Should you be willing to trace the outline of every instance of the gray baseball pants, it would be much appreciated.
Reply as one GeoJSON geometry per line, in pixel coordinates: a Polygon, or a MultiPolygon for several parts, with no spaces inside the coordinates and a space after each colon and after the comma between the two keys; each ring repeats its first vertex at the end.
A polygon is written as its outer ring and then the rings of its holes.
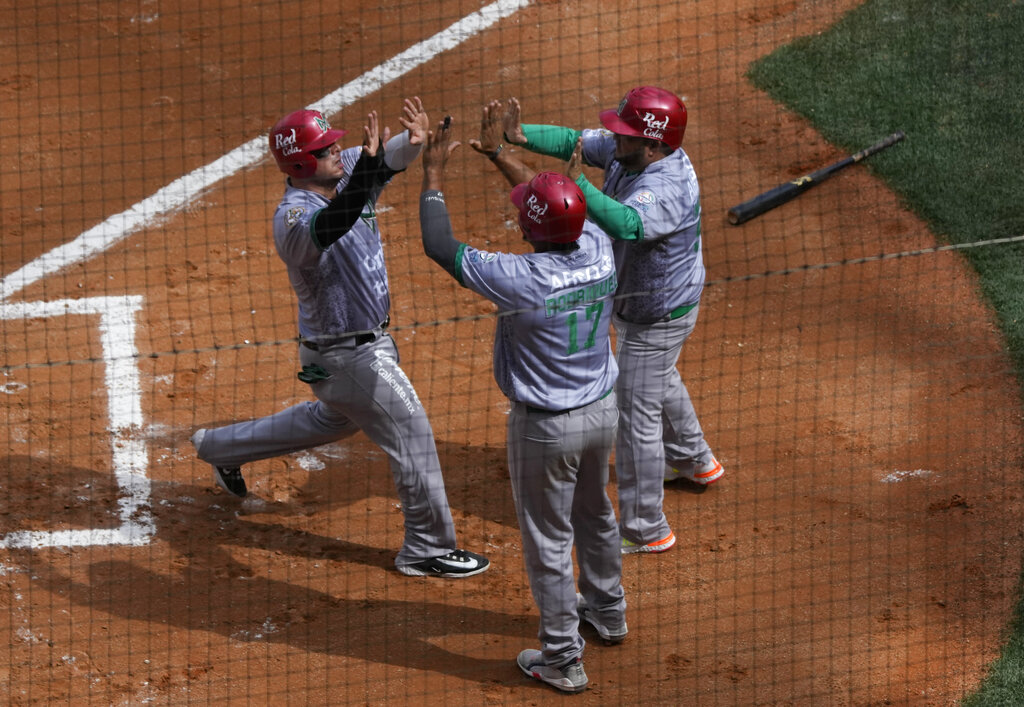
{"type": "Polygon", "coordinates": [[[396,561],[399,566],[446,554],[456,548],[456,538],[431,425],[411,383],[400,367],[397,348],[390,334],[384,333],[373,342],[358,346],[348,343],[321,348],[318,352],[300,345],[300,359],[303,366],[317,364],[331,374],[328,379],[310,385],[317,401],[301,403],[270,416],[208,430],[197,453],[202,460],[217,466],[240,466],[248,462],[284,455],[344,439],[361,430],[388,455],[392,474],[404,515],[405,537],[396,561]]]}
{"type": "Polygon", "coordinates": [[[666,538],[670,531],[670,526],[663,512],[665,465],[679,469],[708,461],[713,454],[705,439],[689,394],[676,366],[683,345],[694,329],[699,311],[698,305],[678,319],[658,321],[652,324],[634,324],[615,317],[616,351],[619,373],[616,385],[620,415],[616,447],[616,466],[621,536],[634,543],[645,544],[666,538]]]}
{"type": "Polygon", "coordinates": [[[609,460],[618,417],[614,394],[567,413],[536,412],[521,403],[513,403],[507,427],[508,460],[513,494],[523,545],[524,561],[534,600],[540,612],[539,636],[546,663],[557,668],[581,656],[586,642],[580,635],[572,554],[574,542],[579,564],[579,592],[609,626],[623,623],[626,604],[621,579],[620,540],[614,510],[606,491],[609,474],[609,460]]]}

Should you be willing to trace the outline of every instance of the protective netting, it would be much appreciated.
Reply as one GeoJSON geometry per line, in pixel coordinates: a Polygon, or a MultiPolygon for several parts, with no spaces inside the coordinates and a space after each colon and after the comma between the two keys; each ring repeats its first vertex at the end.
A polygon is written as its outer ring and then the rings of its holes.
{"type": "MultiPolygon", "coordinates": [[[[508,184],[486,159],[469,148],[486,101],[518,97],[526,123],[589,128],[634,85],[659,84],[684,98],[690,115],[683,144],[700,180],[706,281],[697,324],[678,365],[725,476],[707,489],[666,483],[662,507],[678,541],[670,553],[622,557],[629,638],[609,647],[584,626],[587,704],[949,704],[975,691],[1010,633],[1021,567],[1022,427],[1019,384],[1005,317],[990,304],[975,262],[1019,253],[1018,233],[1002,231],[952,245],[870,166],[854,165],[798,198],[737,227],[725,212],[745,199],[842,158],[852,151],[752,84],[750,65],[778,49],[828,32],[856,2],[481,2],[366,4],[268,0],[195,2],[6,2],[0,36],[0,182],[4,234],[0,288],[5,463],[0,466],[0,566],[7,644],[0,658],[0,689],[10,703],[507,704],[542,701],[556,694],[515,666],[518,651],[537,647],[538,611],[528,585],[505,452],[509,405],[491,375],[496,310],[425,257],[420,240],[418,161],[385,188],[376,209],[390,281],[390,333],[432,427],[459,546],[490,558],[488,572],[460,580],[405,577],[394,570],[404,523],[388,457],[365,433],[243,465],[250,496],[236,500],[218,488],[188,439],[196,430],[259,418],[314,399],[300,371],[296,300],[273,242],[270,220],[285,184],[266,148],[267,130],[289,110],[315,107],[356,146],[371,109],[397,134],[404,97],[419,96],[434,123],[449,114],[461,146],[451,158],[445,191],[455,237],[483,250],[525,253],[508,184]]],[[[930,146],[909,129],[906,141],[875,157],[879,163],[930,146]]],[[[561,162],[507,146],[532,169],[563,169],[561,162]]],[[[953,70],[950,81],[984,81],[973,72],[953,70]]],[[[820,84],[829,85],[834,67],[819,66],[820,84]]]]}

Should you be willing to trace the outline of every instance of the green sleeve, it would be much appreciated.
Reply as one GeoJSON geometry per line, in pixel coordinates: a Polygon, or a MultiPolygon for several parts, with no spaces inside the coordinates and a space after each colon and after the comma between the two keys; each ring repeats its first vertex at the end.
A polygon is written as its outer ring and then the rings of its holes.
{"type": "Polygon", "coordinates": [[[574,151],[577,139],[581,136],[581,132],[566,127],[547,125],[522,124],[521,127],[528,142],[522,146],[530,151],[568,161],[574,151]]]}
{"type": "MultiPolygon", "coordinates": [[[[588,181],[583,174],[576,180],[588,203],[588,217],[614,239],[638,241],[643,239],[643,225],[639,214],[633,209],[620,203],[605,195],[588,181]]],[[[530,151],[568,161],[574,151],[577,139],[581,136],[581,132],[565,127],[546,125],[522,124],[521,127],[528,142],[522,146],[530,151]]]]}
{"type": "Polygon", "coordinates": [[[636,211],[604,194],[588,181],[585,176],[581,174],[576,181],[583,193],[587,203],[587,217],[614,239],[618,240],[637,241],[642,240],[644,235],[642,219],[636,211]]]}
{"type": "Polygon", "coordinates": [[[461,286],[466,287],[463,276],[463,271],[462,267],[464,258],[465,251],[468,246],[464,243],[459,245],[455,258],[454,267],[454,277],[461,286]]]}

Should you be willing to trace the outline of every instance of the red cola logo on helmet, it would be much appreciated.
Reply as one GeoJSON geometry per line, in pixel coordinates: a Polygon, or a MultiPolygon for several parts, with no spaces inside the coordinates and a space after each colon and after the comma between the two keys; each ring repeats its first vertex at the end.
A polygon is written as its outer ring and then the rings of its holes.
{"type": "Polygon", "coordinates": [[[648,112],[641,118],[646,127],[643,131],[643,136],[660,140],[664,137],[664,131],[667,130],[669,123],[669,117],[666,115],[663,120],[658,121],[653,113],[648,112]]]}
{"type": "Polygon", "coordinates": [[[288,133],[279,132],[274,135],[274,147],[281,152],[284,157],[300,151],[300,149],[297,145],[297,138],[296,131],[293,127],[288,133]]]}
{"type": "Polygon", "coordinates": [[[542,223],[542,218],[548,209],[548,203],[540,204],[535,194],[530,194],[526,199],[524,205],[527,209],[526,213],[527,217],[538,224],[542,223]]]}

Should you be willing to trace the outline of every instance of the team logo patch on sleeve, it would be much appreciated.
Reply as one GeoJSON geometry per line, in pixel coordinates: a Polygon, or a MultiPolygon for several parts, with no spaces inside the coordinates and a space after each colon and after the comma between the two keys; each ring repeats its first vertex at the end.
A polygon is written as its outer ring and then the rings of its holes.
{"type": "Polygon", "coordinates": [[[645,213],[656,203],[656,197],[653,192],[646,190],[638,193],[632,197],[629,203],[630,206],[639,211],[645,213]]]}
{"type": "Polygon", "coordinates": [[[479,250],[471,251],[470,258],[470,262],[478,262],[482,264],[488,263],[496,259],[496,254],[490,252],[479,250]]]}
{"type": "Polygon", "coordinates": [[[286,213],[285,219],[286,225],[290,227],[295,225],[299,221],[301,216],[305,213],[305,208],[300,206],[289,209],[286,213]]]}

